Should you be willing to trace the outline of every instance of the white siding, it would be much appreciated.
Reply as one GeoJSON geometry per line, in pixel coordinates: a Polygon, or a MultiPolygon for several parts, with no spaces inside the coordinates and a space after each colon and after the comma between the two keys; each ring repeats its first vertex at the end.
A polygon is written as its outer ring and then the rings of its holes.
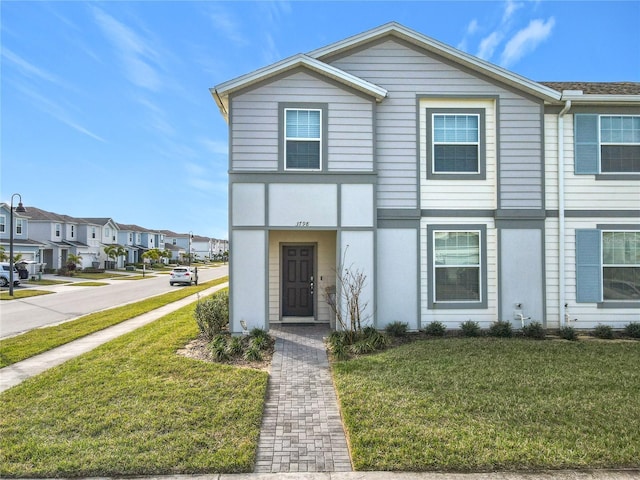
{"type": "Polygon", "coordinates": [[[478,322],[482,328],[487,328],[498,319],[498,311],[497,294],[498,288],[497,269],[497,232],[492,218],[462,217],[453,219],[449,218],[432,218],[426,219],[422,218],[421,223],[420,243],[421,281],[421,326],[424,327],[434,321],[442,322],[450,329],[458,329],[463,321],[471,320],[478,322]],[[428,269],[430,268],[428,256],[428,241],[427,228],[428,224],[448,225],[456,226],[463,224],[485,224],[487,228],[486,248],[481,253],[487,257],[487,309],[442,309],[428,310],[428,289],[433,287],[428,283],[428,269]]]}
{"type": "Polygon", "coordinates": [[[454,180],[426,179],[427,163],[427,148],[426,141],[420,141],[420,157],[421,209],[495,209],[497,205],[496,152],[496,127],[495,104],[494,100],[469,99],[465,100],[441,99],[420,99],[420,137],[426,140],[426,108],[485,108],[486,138],[486,180],[454,180]]]}
{"type": "Polygon", "coordinates": [[[231,281],[230,288],[230,302],[232,306],[230,325],[232,333],[239,333],[243,331],[239,320],[245,320],[248,330],[256,327],[261,328],[268,328],[265,316],[265,286],[267,282],[265,251],[265,231],[250,231],[234,230],[232,234],[232,258],[230,264],[230,277],[231,281]]]}
{"type": "Polygon", "coordinates": [[[269,213],[269,222],[270,226],[287,227],[337,227],[338,218],[337,209],[338,196],[336,184],[271,184],[268,191],[269,213]]]}

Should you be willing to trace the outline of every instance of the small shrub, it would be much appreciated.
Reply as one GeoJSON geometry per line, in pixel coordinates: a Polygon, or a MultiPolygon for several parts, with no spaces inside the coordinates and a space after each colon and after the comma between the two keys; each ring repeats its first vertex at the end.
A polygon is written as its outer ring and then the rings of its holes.
{"type": "Polygon", "coordinates": [[[248,348],[244,351],[243,358],[247,361],[262,361],[263,357],[260,348],[255,345],[251,343],[250,343],[248,348]]]}
{"type": "Polygon", "coordinates": [[[264,340],[268,342],[270,338],[270,337],[266,330],[257,327],[252,329],[249,333],[249,337],[253,339],[259,339],[260,341],[264,340]]]}
{"type": "Polygon", "coordinates": [[[225,336],[220,334],[214,336],[209,344],[209,348],[212,353],[214,359],[220,362],[228,360],[229,356],[227,352],[227,340],[225,336]]]}
{"type": "Polygon", "coordinates": [[[396,321],[387,325],[385,328],[386,333],[391,336],[396,337],[401,337],[406,336],[408,328],[408,324],[403,322],[396,321]]]}
{"type": "Polygon", "coordinates": [[[543,327],[541,323],[537,322],[533,322],[530,324],[522,327],[522,334],[526,337],[536,339],[544,339],[546,335],[545,329],[543,327]]]}
{"type": "Polygon", "coordinates": [[[629,337],[634,338],[640,338],[640,322],[632,322],[625,326],[624,330],[624,334],[629,337]]]}
{"type": "Polygon", "coordinates": [[[489,330],[489,335],[495,337],[506,338],[510,338],[513,334],[512,327],[510,322],[498,320],[492,324],[489,330]]]}
{"type": "Polygon", "coordinates": [[[426,326],[423,330],[426,335],[437,336],[443,336],[446,332],[446,328],[444,324],[438,321],[433,321],[426,326]]]}
{"type": "Polygon", "coordinates": [[[376,350],[375,348],[368,339],[361,339],[352,344],[349,349],[352,353],[356,355],[360,355],[374,352],[376,350]]]}
{"type": "Polygon", "coordinates": [[[480,328],[479,323],[471,320],[467,320],[460,325],[463,336],[468,337],[478,337],[481,332],[480,328]]]}
{"type": "Polygon", "coordinates": [[[240,355],[243,353],[244,347],[242,337],[233,337],[227,342],[225,352],[231,357],[235,357],[240,355]]]}
{"type": "Polygon", "coordinates": [[[365,337],[368,343],[372,346],[374,350],[384,350],[389,346],[390,342],[390,338],[386,335],[375,330],[370,333],[365,337]]]}
{"type": "Polygon", "coordinates": [[[247,348],[256,348],[260,350],[266,349],[269,345],[269,338],[267,335],[266,337],[262,336],[257,336],[255,337],[250,337],[249,343],[249,347],[247,348]]]}
{"type": "Polygon", "coordinates": [[[203,301],[197,303],[194,314],[199,330],[207,340],[211,340],[218,334],[228,327],[229,319],[229,299],[228,290],[221,290],[209,298],[203,301]]]}
{"type": "Polygon", "coordinates": [[[565,326],[560,328],[558,333],[560,337],[566,340],[573,341],[577,341],[578,337],[576,331],[573,327],[567,326],[565,326]]]}
{"type": "Polygon", "coordinates": [[[593,332],[593,335],[598,338],[603,339],[612,339],[614,335],[613,334],[613,330],[610,326],[601,324],[600,324],[595,327],[595,328],[593,332]]]}

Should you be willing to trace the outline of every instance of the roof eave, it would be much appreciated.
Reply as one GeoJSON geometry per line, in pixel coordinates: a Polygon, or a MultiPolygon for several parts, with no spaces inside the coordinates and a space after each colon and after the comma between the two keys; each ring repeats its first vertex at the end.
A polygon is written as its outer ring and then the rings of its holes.
{"type": "Polygon", "coordinates": [[[466,65],[474,70],[478,70],[490,77],[514,87],[528,92],[547,101],[559,101],[562,93],[490,63],[405,27],[395,22],[391,22],[382,26],[313,51],[306,55],[319,59],[348,50],[358,45],[386,35],[391,34],[452,61],[466,65]]]}
{"type": "Polygon", "coordinates": [[[570,100],[574,104],[595,104],[640,105],[640,95],[604,94],[562,94],[562,100],[565,101],[570,100]]]}

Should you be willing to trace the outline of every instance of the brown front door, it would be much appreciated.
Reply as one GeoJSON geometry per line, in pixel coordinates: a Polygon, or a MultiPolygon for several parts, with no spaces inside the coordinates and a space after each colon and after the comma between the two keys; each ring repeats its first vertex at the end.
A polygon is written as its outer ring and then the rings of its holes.
{"type": "Polygon", "coordinates": [[[283,246],[282,253],[282,316],[310,317],[314,315],[314,300],[313,302],[315,280],[314,275],[314,246],[308,245],[296,245],[292,246],[283,246]]]}

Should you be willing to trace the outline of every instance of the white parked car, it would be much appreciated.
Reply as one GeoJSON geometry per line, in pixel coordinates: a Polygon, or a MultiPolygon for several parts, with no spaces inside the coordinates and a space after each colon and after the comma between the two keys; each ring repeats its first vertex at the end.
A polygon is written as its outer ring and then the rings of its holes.
{"type": "MultiPolygon", "coordinates": [[[[10,278],[10,262],[0,262],[0,286],[5,287],[9,286],[10,278]]],[[[19,273],[17,269],[14,264],[14,272],[13,274],[14,286],[18,286],[20,283],[19,278],[19,273]]]]}
{"type": "Polygon", "coordinates": [[[198,285],[198,274],[197,267],[180,266],[175,268],[171,271],[170,278],[170,285],[179,284],[184,284],[191,285],[193,284],[198,285]]]}

